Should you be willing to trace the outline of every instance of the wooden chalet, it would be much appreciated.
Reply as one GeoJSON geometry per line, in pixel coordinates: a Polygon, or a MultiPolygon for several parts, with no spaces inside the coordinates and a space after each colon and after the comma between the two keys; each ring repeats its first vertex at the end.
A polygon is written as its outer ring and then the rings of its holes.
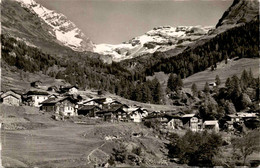
{"type": "Polygon", "coordinates": [[[59,91],[60,90],[59,92],[63,94],[64,93],[72,94],[76,94],[78,92],[79,88],[76,86],[70,86],[66,87],[60,87],[59,91]]]}
{"type": "Polygon", "coordinates": [[[186,114],[181,117],[183,125],[184,128],[189,129],[192,131],[196,132],[201,130],[202,128],[202,122],[203,122],[201,118],[196,114],[186,114]]]}
{"type": "Polygon", "coordinates": [[[46,100],[48,99],[49,95],[49,93],[40,91],[28,91],[24,96],[23,94],[23,99],[25,103],[26,104],[31,106],[40,107],[40,103],[41,103],[46,100]]]}
{"type": "Polygon", "coordinates": [[[41,110],[43,110],[47,112],[52,112],[59,115],[64,116],[77,116],[77,110],[78,108],[76,102],[77,101],[70,97],[63,97],[61,98],[51,98],[41,103],[41,110]]]}
{"type": "Polygon", "coordinates": [[[22,101],[21,96],[20,94],[14,91],[10,90],[11,91],[8,91],[4,93],[1,94],[0,99],[1,97],[0,101],[1,103],[9,105],[18,106],[20,105],[22,101]]]}
{"type": "Polygon", "coordinates": [[[106,101],[106,98],[95,98],[97,99],[92,99],[83,103],[85,105],[93,105],[97,106],[102,109],[103,109],[104,106],[104,102],[106,101]]]}
{"type": "Polygon", "coordinates": [[[91,117],[95,117],[96,116],[96,112],[101,111],[101,108],[97,106],[93,105],[81,105],[80,107],[79,105],[78,111],[78,115],[82,115],[91,117]]]}
{"type": "Polygon", "coordinates": [[[37,88],[41,87],[39,86],[42,85],[42,82],[39,80],[32,82],[30,84],[31,87],[37,88]]]}
{"type": "Polygon", "coordinates": [[[96,111],[96,116],[100,117],[104,119],[104,121],[108,121],[115,122],[122,121],[126,121],[128,120],[128,116],[126,111],[123,110],[123,106],[113,105],[115,106],[111,106],[109,109],[105,109],[101,111],[97,112],[96,111]]]}

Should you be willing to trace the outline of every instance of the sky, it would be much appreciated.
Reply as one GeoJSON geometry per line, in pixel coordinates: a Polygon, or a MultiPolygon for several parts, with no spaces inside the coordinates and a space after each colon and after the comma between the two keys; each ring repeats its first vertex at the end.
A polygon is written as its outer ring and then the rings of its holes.
{"type": "Polygon", "coordinates": [[[215,26],[223,14],[228,8],[232,4],[233,0],[35,0],[47,8],[63,14],[80,28],[85,35],[91,39],[96,44],[104,43],[111,44],[118,44],[141,35],[155,27],[167,25],[174,26],[193,26],[197,25],[208,26],[215,26]]]}

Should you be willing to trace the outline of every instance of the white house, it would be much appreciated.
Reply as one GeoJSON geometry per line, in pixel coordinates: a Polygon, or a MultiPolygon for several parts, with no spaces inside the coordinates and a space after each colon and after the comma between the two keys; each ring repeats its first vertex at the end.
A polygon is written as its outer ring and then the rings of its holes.
{"type": "Polygon", "coordinates": [[[148,112],[145,111],[140,108],[134,108],[136,109],[130,108],[129,111],[129,116],[132,121],[135,122],[139,123],[143,121],[141,120],[148,115],[148,112]]]}
{"type": "Polygon", "coordinates": [[[49,95],[47,92],[34,91],[30,91],[28,92],[27,92],[26,96],[28,97],[26,97],[28,104],[29,102],[29,105],[37,107],[38,107],[42,106],[39,104],[48,99],[49,95]]]}

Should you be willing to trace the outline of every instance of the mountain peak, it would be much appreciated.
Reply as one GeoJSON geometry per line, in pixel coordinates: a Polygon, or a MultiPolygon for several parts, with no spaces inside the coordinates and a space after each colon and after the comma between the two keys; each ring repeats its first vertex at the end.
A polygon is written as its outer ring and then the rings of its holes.
{"type": "Polygon", "coordinates": [[[77,51],[92,51],[93,47],[93,43],[84,34],[79,28],[77,28],[75,24],[69,20],[67,18],[65,15],[58,13],[52,10],[50,10],[44,7],[33,0],[15,0],[20,3],[22,7],[29,9],[32,13],[36,14],[40,18],[48,25],[52,28],[52,31],[49,31],[50,34],[55,37],[58,41],[64,45],[69,47],[77,51]]]}
{"type": "Polygon", "coordinates": [[[227,11],[225,11],[223,15],[220,19],[216,26],[216,28],[223,27],[233,27],[234,25],[241,24],[248,22],[249,22],[254,19],[258,16],[259,8],[259,1],[257,0],[234,0],[231,6],[229,7],[227,11]]]}
{"type": "Polygon", "coordinates": [[[162,51],[160,52],[176,49],[177,53],[182,51],[189,45],[193,43],[201,37],[207,34],[212,27],[208,26],[209,27],[197,26],[180,26],[176,27],[166,26],[158,26],[147,32],[143,35],[134,38],[128,41],[121,44],[114,45],[106,44],[99,44],[94,46],[94,52],[104,55],[110,55],[113,61],[120,61],[133,58],[147,54],[151,54],[157,51],[162,51]]]}

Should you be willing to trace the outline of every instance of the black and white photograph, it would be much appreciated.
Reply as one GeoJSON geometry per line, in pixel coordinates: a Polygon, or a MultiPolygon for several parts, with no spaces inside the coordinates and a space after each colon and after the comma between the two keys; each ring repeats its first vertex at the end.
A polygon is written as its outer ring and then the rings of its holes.
{"type": "Polygon", "coordinates": [[[0,168],[99,168],[103,167],[148,168],[187,168],[191,167],[238,168],[260,168],[260,101],[259,6],[260,0],[0,0],[1,9],[0,92],[0,168]]]}

